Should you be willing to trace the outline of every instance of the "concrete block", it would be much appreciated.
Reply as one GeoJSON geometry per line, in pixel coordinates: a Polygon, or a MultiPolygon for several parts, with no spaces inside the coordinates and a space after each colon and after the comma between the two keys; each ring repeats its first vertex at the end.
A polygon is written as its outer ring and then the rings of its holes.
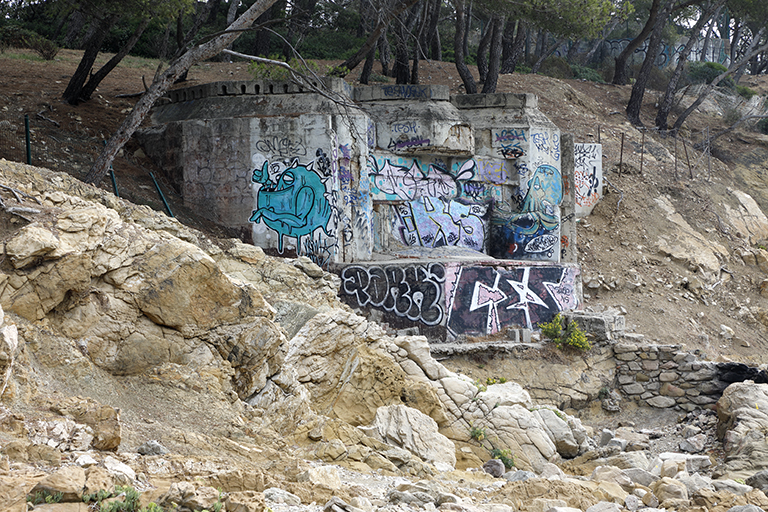
{"type": "Polygon", "coordinates": [[[478,108],[484,108],[486,105],[486,94],[466,94],[464,95],[458,95],[453,97],[453,101],[457,108],[461,109],[478,108]]]}

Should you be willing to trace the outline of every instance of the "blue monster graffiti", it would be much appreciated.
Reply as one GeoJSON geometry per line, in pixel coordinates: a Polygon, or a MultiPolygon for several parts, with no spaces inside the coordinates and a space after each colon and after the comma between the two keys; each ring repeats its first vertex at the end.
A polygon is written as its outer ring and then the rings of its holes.
{"type": "Polygon", "coordinates": [[[502,258],[541,260],[552,258],[556,254],[559,237],[556,231],[559,225],[559,206],[563,198],[563,188],[560,170],[550,165],[539,165],[527,184],[527,191],[523,199],[519,212],[493,219],[495,224],[499,226],[494,245],[494,256],[502,258]]]}
{"type": "Polygon", "coordinates": [[[312,170],[312,164],[300,165],[298,159],[294,159],[289,167],[283,170],[279,175],[275,184],[269,176],[269,162],[265,161],[261,169],[257,168],[253,171],[252,182],[262,185],[257,194],[257,206],[249,220],[256,223],[263,222],[267,226],[278,233],[278,252],[283,253],[283,236],[294,237],[297,241],[297,249],[302,247],[302,237],[313,234],[319,228],[329,237],[327,227],[332,214],[332,209],[325,195],[326,189],[320,176],[312,170]]]}

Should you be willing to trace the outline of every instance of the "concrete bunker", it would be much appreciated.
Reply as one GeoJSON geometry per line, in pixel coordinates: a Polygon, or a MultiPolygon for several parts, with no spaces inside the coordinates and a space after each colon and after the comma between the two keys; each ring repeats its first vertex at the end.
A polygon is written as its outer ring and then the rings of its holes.
{"type": "Polygon", "coordinates": [[[333,101],[310,84],[305,87],[289,82],[220,82],[171,91],[167,103],[153,108],[152,126],[138,134],[147,154],[163,169],[190,206],[217,223],[240,230],[244,238],[272,253],[287,256],[306,256],[319,265],[342,276],[341,297],[354,308],[359,308],[396,328],[416,328],[433,342],[455,341],[469,335],[491,335],[510,327],[530,328],[562,311],[581,308],[581,290],[575,243],[576,204],[573,141],[540,112],[533,94],[483,94],[451,96],[446,86],[410,85],[351,87],[340,79],[325,78],[322,85],[341,101],[333,101]]]}

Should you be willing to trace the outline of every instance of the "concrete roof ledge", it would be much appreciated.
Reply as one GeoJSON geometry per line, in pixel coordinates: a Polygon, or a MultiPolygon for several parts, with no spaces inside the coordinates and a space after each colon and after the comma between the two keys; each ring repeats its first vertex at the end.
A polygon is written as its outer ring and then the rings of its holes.
{"type": "Polygon", "coordinates": [[[171,90],[167,93],[167,97],[174,103],[206,98],[226,96],[265,95],[313,93],[315,87],[328,90],[351,98],[353,94],[353,88],[342,79],[333,77],[324,77],[319,80],[314,81],[310,84],[299,84],[293,81],[268,81],[264,80],[238,81],[222,81],[171,90]]]}
{"type": "Polygon", "coordinates": [[[538,98],[535,94],[493,93],[473,94],[456,95],[451,98],[457,108],[464,109],[489,108],[512,108],[516,109],[537,108],[538,104],[538,98]]]}
{"type": "Polygon", "coordinates": [[[415,100],[424,101],[446,101],[450,100],[449,87],[444,85],[377,85],[373,86],[360,86],[355,88],[354,93],[354,99],[361,102],[372,101],[383,101],[404,100],[411,101],[415,100]]]}

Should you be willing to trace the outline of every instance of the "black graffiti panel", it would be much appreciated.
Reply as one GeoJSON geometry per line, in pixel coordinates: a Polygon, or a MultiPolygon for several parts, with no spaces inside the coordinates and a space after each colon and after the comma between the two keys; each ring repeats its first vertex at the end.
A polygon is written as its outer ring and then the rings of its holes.
{"type": "Polygon", "coordinates": [[[573,283],[574,273],[572,269],[557,266],[553,267],[522,267],[511,269],[474,266],[466,266],[461,269],[452,297],[450,313],[447,327],[454,333],[468,333],[491,334],[509,326],[532,327],[543,321],[548,321],[567,306],[571,307],[575,305],[573,283]]]}
{"type": "Polygon", "coordinates": [[[410,320],[422,322],[427,325],[438,325],[443,321],[444,315],[443,295],[442,291],[445,278],[445,269],[441,264],[433,263],[424,265],[348,266],[342,272],[342,294],[352,300],[360,307],[373,307],[380,308],[410,320]]]}

